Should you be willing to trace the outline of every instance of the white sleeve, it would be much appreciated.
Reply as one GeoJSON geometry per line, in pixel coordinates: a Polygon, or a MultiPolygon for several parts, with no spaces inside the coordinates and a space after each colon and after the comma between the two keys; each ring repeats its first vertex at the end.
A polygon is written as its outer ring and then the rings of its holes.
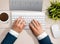
{"type": "Polygon", "coordinates": [[[47,33],[45,32],[44,31],[41,35],[37,36],[37,39],[40,40],[45,39],[43,38],[47,37],[47,33]]]}
{"type": "Polygon", "coordinates": [[[16,37],[18,37],[19,33],[18,33],[15,31],[11,29],[9,32],[11,34],[16,37]]]}

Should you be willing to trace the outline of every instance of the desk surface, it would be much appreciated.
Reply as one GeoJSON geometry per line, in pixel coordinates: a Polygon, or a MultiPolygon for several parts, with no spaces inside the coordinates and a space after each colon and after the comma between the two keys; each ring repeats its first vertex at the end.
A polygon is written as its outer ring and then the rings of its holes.
{"type": "MultiPolygon", "coordinates": [[[[30,30],[25,30],[19,35],[18,39],[16,41],[15,44],[19,44],[20,43],[20,44],[38,44],[38,43],[35,37],[31,32],[30,30]]],[[[45,30],[48,34],[50,36],[51,40],[53,42],[53,44],[60,44],[60,39],[55,39],[53,36],[51,32],[50,27],[52,24],[57,23],[57,24],[60,24],[59,22],[60,22],[60,21],[58,21],[56,22],[48,18],[46,15],[46,21],[47,23],[46,23],[46,30],[45,30]]],[[[0,10],[9,10],[9,0],[0,0],[0,3],[2,3],[0,4],[0,10]],[[5,3],[6,6],[1,5],[1,4],[4,4],[4,2],[7,2],[5,3]],[[3,2],[3,3],[2,2],[3,2]]],[[[0,43],[5,36],[8,31],[8,29],[2,29],[2,30],[0,30],[0,43]]],[[[44,2],[43,2],[43,11],[45,11],[46,9],[49,6],[49,0],[44,0],[44,2]],[[48,3],[48,4],[47,4],[48,3]]]]}

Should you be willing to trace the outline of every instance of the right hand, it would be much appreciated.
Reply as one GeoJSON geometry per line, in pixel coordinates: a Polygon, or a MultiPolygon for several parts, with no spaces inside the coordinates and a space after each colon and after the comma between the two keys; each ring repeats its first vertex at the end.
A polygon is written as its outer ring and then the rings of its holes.
{"type": "Polygon", "coordinates": [[[30,24],[29,25],[30,29],[31,29],[35,36],[38,36],[44,32],[42,29],[42,27],[40,23],[36,20],[32,20],[30,24]]]}
{"type": "Polygon", "coordinates": [[[16,20],[15,21],[13,24],[12,29],[18,33],[22,32],[22,31],[25,26],[25,22],[23,18],[20,17],[16,20]]]}

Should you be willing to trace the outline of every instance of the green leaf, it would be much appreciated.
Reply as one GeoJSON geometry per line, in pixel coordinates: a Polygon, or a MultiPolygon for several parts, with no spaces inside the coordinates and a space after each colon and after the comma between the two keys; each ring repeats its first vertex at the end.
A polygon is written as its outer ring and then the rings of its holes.
{"type": "Polygon", "coordinates": [[[60,19],[60,4],[59,0],[56,0],[54,3],[54,0],[50,0],[51,6],[47,9],[49,14],[48,13],[48,17],[54,20],[56,20],[60,19]]]}

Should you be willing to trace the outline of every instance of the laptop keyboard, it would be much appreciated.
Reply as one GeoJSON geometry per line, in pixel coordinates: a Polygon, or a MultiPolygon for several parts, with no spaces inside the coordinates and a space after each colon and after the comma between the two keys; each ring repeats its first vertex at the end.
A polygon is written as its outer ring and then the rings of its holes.
{"type": "Polygon", "coordinates": [[[16,18],[20,17],[24,18],[26,22],[26,26],[28,26],[30,22],[34,19],[35,19],[40,22],[43,28],[45,29],[45,25],[46,27],[45,22],[45,14],[43,13],[36,12],[38,13],[34,12],[31,12],[33,13],[29,12],[28,13],[26,12],[21,13],[23,12],[12,12],[12,21],[13,23],[16,19],[16,18]]]}

